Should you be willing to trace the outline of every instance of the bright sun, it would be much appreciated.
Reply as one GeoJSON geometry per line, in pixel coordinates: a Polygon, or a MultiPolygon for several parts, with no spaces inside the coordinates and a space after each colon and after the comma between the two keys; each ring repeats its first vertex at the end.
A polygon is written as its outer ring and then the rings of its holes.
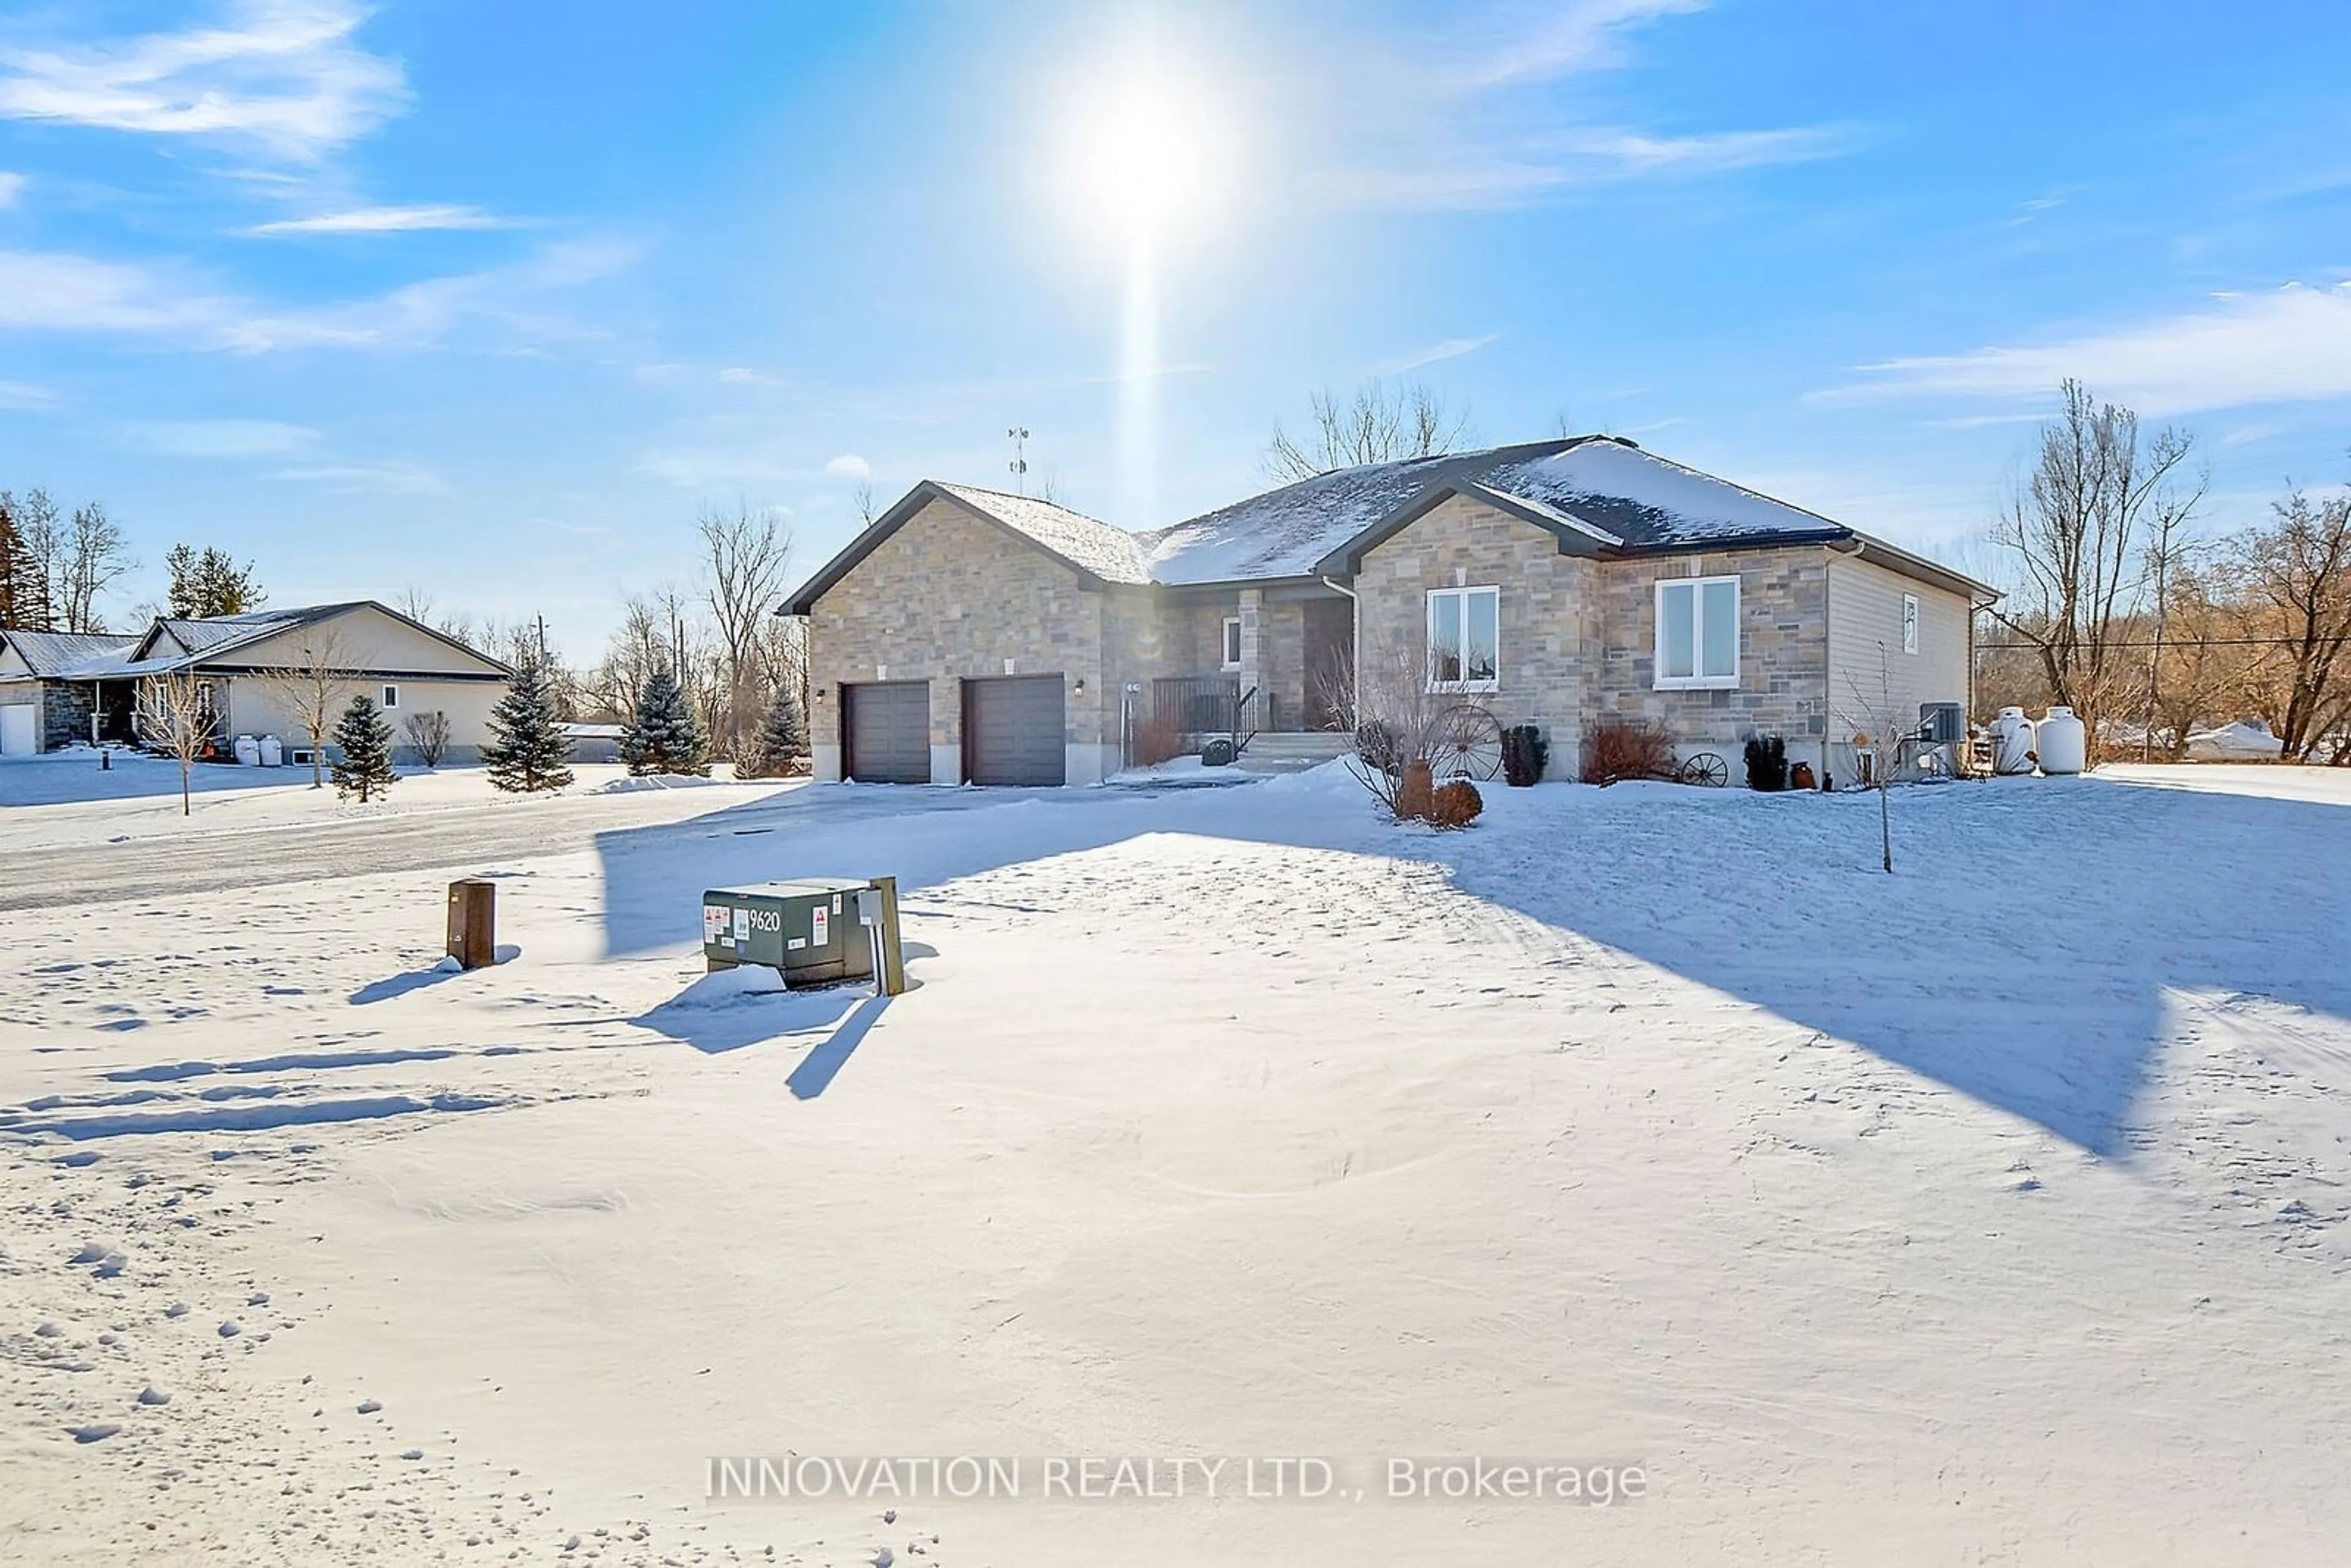
{"type": "Polygon", "coordinates": [[[1077,106],[1065,131],[1084,223],[1099,225],[1130,244],[1147,246],[1207,216],[1217,192],[1220,160],[1217,122],[1205,96],[1165,67],[1155,69],[1134,69],[1113,78],[1077,106]]]}

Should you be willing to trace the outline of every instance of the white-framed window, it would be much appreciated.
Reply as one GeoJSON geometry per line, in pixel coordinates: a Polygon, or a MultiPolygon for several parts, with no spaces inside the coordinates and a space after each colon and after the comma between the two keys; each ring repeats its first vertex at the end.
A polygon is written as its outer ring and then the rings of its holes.
{"type": "Polygon", "coordinates": [[[1221,649],[1222,667],[1227,670],[1238,670],[1242,664],[1242,622],[1238,616],[1223,618],[1221,629],[1221,649]]]}
{"type": "Polygon", "coordinates": [[[1734,689],[1740,683],[1740,582],[1737,576],[1661,580],[1656,585],[1656,621],[1654,685],[1659,689],[1734,689]]]}
{"type": "Polygon", "coordinates": [[[400,705],[400,688],[397,685],[384,684],[381,688],[381,706],[386,710],[397,709],[400,705]]]}
{"type": "Polygon", "coordinates": [[[1499,588],[1491,586],[1468,586],[1430,591],[1427,595],[1427,673],[1430,690],[1495,691],[1499,685],[1499,588]]]}
{"type": "Polygon", "coordinates": [[[1919,599],[1914,594],[1905,593],[1902,602],[1902,646],[1904,653],[1915,655],[1919,652],[1919,599]]]}

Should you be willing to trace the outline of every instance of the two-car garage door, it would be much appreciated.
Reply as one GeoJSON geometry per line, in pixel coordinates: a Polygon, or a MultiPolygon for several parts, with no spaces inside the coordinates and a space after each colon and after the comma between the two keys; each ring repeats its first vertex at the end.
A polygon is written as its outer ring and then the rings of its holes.
{"type": "MultiPolygon", "coordinates": [[[[1061,675],[968,679],[962,683],[963,770],[967,781],[982,785],[1058,786],[1066,782],[1065,699],[1061,675]]],[[[931,781],[929,685],[924,681],[846,683],[841,687],[844,746],[843,776],[862,782],[923,783],[931,781]]]]}
{"type": "Polygon", "coordinates": [[[965,680],[963,685],[964,772],[970,782],[984,785],[1061,786],[1066,782],[1065,699],[1061,674],[965,680]]]}

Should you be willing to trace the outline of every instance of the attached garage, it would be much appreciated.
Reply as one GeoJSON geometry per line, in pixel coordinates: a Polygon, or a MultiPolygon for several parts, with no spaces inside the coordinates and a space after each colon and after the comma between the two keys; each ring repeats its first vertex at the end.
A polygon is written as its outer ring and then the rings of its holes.
{"type": "Polygon", "coordinates": [[[30,756],[41,749],[37,706],[28,702],[0,706],[0,756],[30,756]]]}
{"type": "Polygon", "coordinates": [[[1066,703],[1063,675],[967,679],[963,684],[963,723],[965,775],[974,785],[1061,786],[1067,782],[1066,703]]]}
{"type": "Polygon", "coordinates": [[[925,681],[845,683],[840,687],[842,752],[841,777],[861,782],[920,784],[931,782],[929,688],[925,681]]]}

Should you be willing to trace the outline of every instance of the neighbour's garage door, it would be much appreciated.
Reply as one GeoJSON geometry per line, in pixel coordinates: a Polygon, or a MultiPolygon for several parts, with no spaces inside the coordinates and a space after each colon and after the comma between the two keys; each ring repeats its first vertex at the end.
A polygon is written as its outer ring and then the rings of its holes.
{"type": "Polygon", "coordinates": [[[31,703],[0,707],[0,756],[29,756],[36,752],[37,746],[36,737],[37,707],[31,703]]]}
{"type": "Polygon", "coordinates": [[[921,681],[845,684],[841,687],[844,744],[843,777],[861,782],[927,783],[931,780],[928,684],[921,681]]]}
{"type": "Polygon", "coordinates": [[[963,685],[966,775],[971,783],[985,785],[1059,786],[1066,781],[1064,690],[1061,674],[967,680],[963,685]]]}

